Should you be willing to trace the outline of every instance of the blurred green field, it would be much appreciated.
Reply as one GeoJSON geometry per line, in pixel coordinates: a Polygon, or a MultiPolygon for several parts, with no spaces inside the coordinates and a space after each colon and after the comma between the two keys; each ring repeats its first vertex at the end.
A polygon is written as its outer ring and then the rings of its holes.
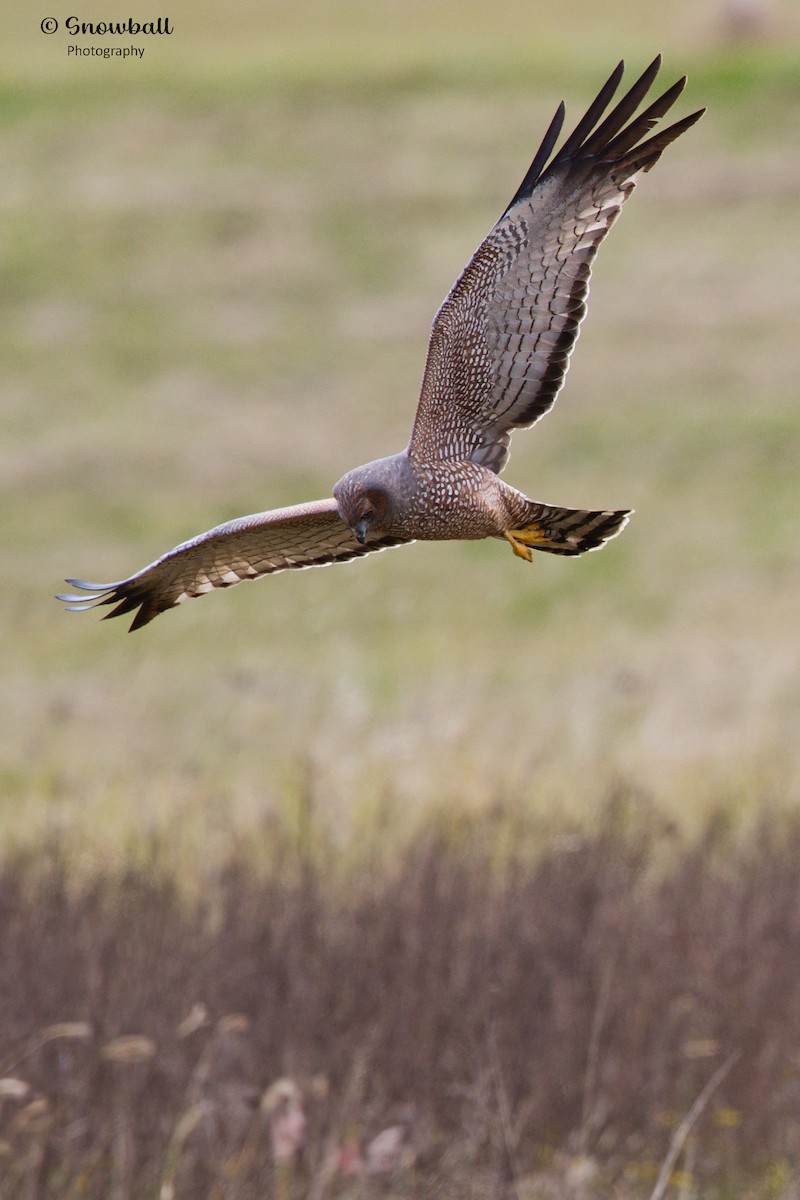
{"type": "Polygon", "coordinates": [[[530,819],[530,838],[591,819],[599,796],[621,788],[690,829],[721,805],[747,818],[757,804],[793,804],[800,781],[796,743],[800,703],[798,470],[800,455],[795,316],[800,299],[796,222],[800,167],[794,146],[800,107],[797,13],[778,3],[771,38],[743,48],[726,42],[715,6],[678,3],[669,12],[632,5],[467,3],[457,11],[421,4],[244,5],[232,16],[209,4],[173,4],[176,33],[169,45],[149,46],[141,64],[67,60],[65,39],[44,39],[29,9],[9,11],[0,94],[0,263],[2,386],[1,840],[8,847],[57,829],[90,859],[126,851],[154,828],[174,838],[175,853],[224,854],[231,838],[292,819],[310,777],[325,817],[343,838],[376,819],[410,835],[423,815],[510,805],[530,819]],[[414,411],[431,316],[459,270],[511,196],[561,95],[574,121],[622,53],[634,70],[665,50],[665,81],[690,72],[680,114],[705,104],[710,112],[645,179],[598,259],[587,322],[557,409],[533,432],[517,434],[507,478],[532,496],[566,505],[636,508],[629,530],[602,553],[567,563],[541,558],[528,568],[498,544],[417,546],[338,570],[287,574],[179,609],[131,638],[122,624],[62,615],[51,598],[64,576],[120,579],[185,538],[229,517],[327,494],[346,468],[404,446],[414,411]]]}

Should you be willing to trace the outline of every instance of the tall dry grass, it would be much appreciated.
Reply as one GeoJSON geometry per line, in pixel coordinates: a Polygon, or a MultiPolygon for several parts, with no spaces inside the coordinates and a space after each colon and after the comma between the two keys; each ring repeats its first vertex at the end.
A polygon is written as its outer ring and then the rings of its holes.
{"type": "Polygon", "coordinates": [[[686,1195],[739,1195],[750,1178],[754,1196],[789,1196],[799,1144],[800,1040],[800,822],[762,823],[746,841],[719,822],[691,846],[663,827],[632,833],[624,805],[610,806],[595,836],[566,837],[535,862],[510,855],[498,866],[501,822],[472,830],[466,839],[429,831],[389,867],[366,856],[346,873],[333,870],[331,846],[312,854],[287,842],[270,866],[254,870],[244,851],[189,898],[168,874],[141,866],[119,875],[79,879],[57,851],[5,861],[0,878],[0,1197],[133,1198],[403,1196],[650,1196],[676,1130],[721,1065],[727,1071],[677,1145],[675,1177],[686,1195]]]}

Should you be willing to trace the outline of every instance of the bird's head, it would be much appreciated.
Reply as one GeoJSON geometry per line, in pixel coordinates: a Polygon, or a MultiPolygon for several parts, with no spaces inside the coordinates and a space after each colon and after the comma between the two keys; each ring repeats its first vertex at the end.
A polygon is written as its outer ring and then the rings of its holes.
{"type": "Polygon", "coordinates": [[[378,473],[372,470],[373,464],[368,464],[348,473],[334,487],[333,492],[341,519],[348,525],[361,545],[365,545],[369,531],[381,533],[386,532],[390,523],[392,507],[391,496],[384,482],[376,477],[378,473]]]}

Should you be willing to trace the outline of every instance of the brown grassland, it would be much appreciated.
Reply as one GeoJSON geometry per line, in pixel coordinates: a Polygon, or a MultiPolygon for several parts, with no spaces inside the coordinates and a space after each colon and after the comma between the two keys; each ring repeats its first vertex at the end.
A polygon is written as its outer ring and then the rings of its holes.
{"type": "Polygon", "coordinates": [[[797,364],[800,24],[789,0],[773,0],[760,40],[731,42],[718,4],[534,3],[397,4],[249,2],[226,14],[209,0],[174,0],[175,35],[134,63],[68,59],[64,36],[43,37],[27,6],[14,7],[0,51],[1,545],[0,613],[0,1200],[322,1200],[330,1198],[797,1200],[800,1188],[800,644],[798,636],[800,423],[797,364]],[[663,50],[666,80],[691,75],[681,114],[705,103],[709,113],[645,179],[598,259],[587,321],[559,404],[534,432],[517,434],[507,477],[530,494],[556,503],[637,509],[626,533],[598,555],[525,566],[498,544],[418,545],[342,569],[287,574],[180,608],[139,633],[59,613],[51,597],[65,575],[119,579],[186,537],[229,517],[323,495],[349,466],[400,448],[408,437],[431,316],[454,277],[513,192],[560,97],[573,120],[623,53],[633,70],[663,50]]]}
{"type": "Polygon", "coordinates": [[[498,870],[495,839],[507,836],[509,815],[499,811],[454,839],[450,830],[428,831],[388,866],[376,839],[344,881],[331,876],[338,851],[316,839],[312,807],[304,837],[272,843],[269,870],[254,871],[249,847],[205,879],[202,893],[189,902],[162,863],[167,847],[152,847],[153,861],[75,883],[73,866],[52,845],[8,863],[0,887],[2,1007],[6,1079],[1,1080],[0,1196],[239,1198],[322,1196],[571,1197],[652,1195],[672,1144],[681,1150],[669,1195],[790,1196],[798,1150],[797,1044],[800,1037],[800,910],[797,902],[798,822],[762,823],[749,840],[737,840],[722,820],[691,848],[657,825],[632,831],[628,806],[620,797],[605,806],[597,833],[560,837],[534,865],[511,850],[498,870]],[[724,1074],[690,1129],[680,1129],[698,1096],[717,1071],[724,1074]]]}

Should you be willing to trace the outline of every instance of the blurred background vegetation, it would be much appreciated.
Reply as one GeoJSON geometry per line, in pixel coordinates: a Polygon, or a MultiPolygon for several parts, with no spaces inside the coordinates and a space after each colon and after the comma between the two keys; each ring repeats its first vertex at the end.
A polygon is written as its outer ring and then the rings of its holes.
{"type": "MultiPolygon", "coordinates": [[[[373,1133],[424,1075],[428,1121],[462,1135],[459,1195],[498,1196],[525,1172],[567,1146],[553,1194],[587,1196],[599,1176],[564,1172],[614,1148],[619,1196],[649,1194],[676,1125],[717,1063],[732,1062],[731,1099],[716,1095],[706,1176],[737,1196],[741,1154],[764,1150],[759,1196],[794,1196],[796,1073],[790,1019],[777,998],[795,995],[800,686],[797,366],[800,16],[794,0],[677,0],[667,8],[624,0],[492,0],[210,4],[172,0],[173,37],[148,39],[142,61],[68,57],[66,35],[41,35],[42,6],[5,5],[0,50],[1,541],[0,812],[4,1066],[24,1078],[0,1102],[28,1104],[0,1145],[9,1195],[44,1195],[46,1161],[55,1195],[135,1196],[171,1182],[181,1116],[206,1057],[171,1045],[199,1028],[257,1032],[250,1067],[262,1089],[276,1073],[320,1072],[318,1149],[304,1178],[329,1194],[324,1137],[344,1137],[370,1096],[373,1133]],[[689,72],[678,116],[707,104],[708,114],[645,179],[597,261],[587,321],[557,408],[534,432],[517,434],[506,478],[534,497],[568,505],[636,508],[626,534],[597,556],[521,564],[501,544],[419,545],[343,569],[286,574],[181,608],[139,633],[60,613],[51,597],[65,576],[120,579],[187,537],[233,516],[325,495],[348,467],[404,446],[413,416],[431,317],[458,272],[512,195],[560,98],[574,123],[621,55],[636,72],[662,50],[664,85],[689,72]],[[285,978],[286,1037],[259,1007],[271,971],[285,978]],[[496,947],[505,955],[496,990],[479,996],[469,980],[494,978],[496,947]],[[331,996],[332,979],[362,954],[365,970],[331,996]],[[416,1004],[430,1013],[425,1045],[407,1027],[416,1004]],[[198,898],[216,880],[189,924],[173,888],[198,898]],[[110,1065],[146,1060],[130,1091],[110,1065]],[[364,998],[372,951],[381,961],[375,1003],[364,998]],[[560,1116],[549,1130],[530,1115],[551,1098],[560,1116]],[[49,1047],[95,1038],[88,1058],[49,1047]],[[528,1035],[554,1058],[519,1057],[528,1035]],[[480,1159],[499,1171],[483,1188],[472,1165],[480,1159]],[[174,1022],[194,1004],[205,1014],[196,1025],[174,1022]],[[334,887],[341,876],[360,882],[351,897],[334,887]],[[335,1002],[344,1006],[337,1030],[324,1023],[335,1002]],[[394,1008],[398,962],[408,986],[394,1008]]],[[[209,1168],[219,1195],[253,1196],[227,1167],[209,1168]]],[[[435,1169],[446,1179],[455,1153],[446,1138],[435,1169]]],[[[674,1188],[694,1196],[691,1162],[674,1188]]],[[[294,1184],[277,1172],[274,1194],[286,1200],[294,1184]]],[[[79,19],[124,18],[92,6],[79,19]]]]}
{"type": "Polygon", "coordinates": [[[758,38],[733,38],[729,5],[680,1],[670,7],[568,3],[254,3],[233,9],[175,0],[172,37],[149,39],[141,62],[67,58],[67,35],[43,36],[29,7],[6,11],[0,96],[3,387],[2,836],[23,842],[53,827],[107,851],[168,824],[177,844],[225,847],[229,834],[285,818],[301,779],[313,774],[331,820],[342,829],[390,801],[409,828],[431,807],[484,806],[512,794],[537,838],[550,818],[590,822],[597,795],[621,783],[690,827],[711,803],[744,812],[753,800],[789,801],[798,787],[798,413],[794,327],[800,288],[794,225],[800,173],[793,147],[800,103],[796,7],[767,4],[758,38]],[[560,97],[575,120],[620,55],[637,71],[661,49],[665,84],[686,70],[691,80],[677,113],[707,104],[708,116],[646,177],[598,260],[587,321],[557,408],[534,432],[518,434],[506,478],[541,500],[638,510],[625,536],[604,552],[572,563],[539,559],[528,569],[496,544],[420,546],[340,570],[286,575],[184,608],[137,635],[59,613],[50,597],[64,575],[120,579],[181,540],[231,516],[323,495],[348,467],[406,444],[433,313],[463,264],[509,199],[560,97]]]}

